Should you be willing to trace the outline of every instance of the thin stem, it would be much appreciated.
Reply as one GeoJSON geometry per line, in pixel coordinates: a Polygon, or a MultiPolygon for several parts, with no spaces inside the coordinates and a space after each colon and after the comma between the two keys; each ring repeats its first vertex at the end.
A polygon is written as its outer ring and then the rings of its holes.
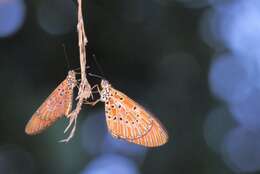
{"type": "Polygon", "coordinates": [[[78,38],[79,52],[80,58],[81,78],[81,82],[79,88],[78,95],[76,98],[78,101],[75,109],[67,116],[70,120],[69,123],[64,132],[65,133],[69,130],[72,125],[73,125],[73,127],[69,135],[66,139],[60,141],[63,142],[68,142],[74,135],[76,128],[76,126],[77,118],[81,110],[84,100],[88,99],[92,94],[91,91],[91,87],[86,77],[86,48],[85,48],[88,41],[85,33],[83,16],[82,13],[82,0],[78,0],[78,22],[77,26],[78,34],[78,38]]]}

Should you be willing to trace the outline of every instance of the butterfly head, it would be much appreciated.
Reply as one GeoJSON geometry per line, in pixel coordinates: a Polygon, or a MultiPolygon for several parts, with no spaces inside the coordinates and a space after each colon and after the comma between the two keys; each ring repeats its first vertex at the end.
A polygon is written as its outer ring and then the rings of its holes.
{"type": "Polygon", "coordinates": [[[70,84],[74,86],[77,84],[76,75],[75,71],[71,70],[68,72],[68,74],[67,79],[69,83],[70,84]]]}
{"type": "Polygon", "coordinates": [[[111,87],[110,83],[106,80],[102,80],[101,83],[101,87],[102,89],[100,95],[101,95],[101,99],[100,97],[101,101],[105,102],[106,101],[107,101],[110,95],[109,96],[110,92],[110,87],[111,87]]]}
{"type": "Polygon", "coordinates": [[[111,86],[109,82],[108,81],[103,79],[101,82],[101,85],[102,89],[105,89],[110,87],[111,86]]]}

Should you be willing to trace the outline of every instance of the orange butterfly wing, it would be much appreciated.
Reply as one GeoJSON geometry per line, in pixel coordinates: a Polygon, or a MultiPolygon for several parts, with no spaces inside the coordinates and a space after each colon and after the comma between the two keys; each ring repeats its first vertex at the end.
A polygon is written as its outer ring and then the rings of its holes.
{"type": "Polygon", "coordinates": [[[141,137],[149,131],[152,125],[152,121],[147,113],[142,111],[140,108],[139,104],[138,104],[122,93],[116,90],[111,87],[110,92],[111,96],[105,104],[105,106],[106,118],[109,131],[114,135],[119,138],[126,139],[132,139],[136,138],[141,137]]]}
{"type": "Polygon", "coordinates": [[[27,124],[25,130],[26,133],[30,135],[38,134],[42,132],[45,129],[52,125],[56,120],[60,118],[64,115],[68,115],[70,112],[72,107],[73,93],[73,89],[76,83],[68,79],[68,75],[67,77],[50,95],[44,102],[37,110],[33,115],[27,124]]]}
{"type": "Polygon", "coordinates": [[[168,136],[166,131],[158,120],[149,113],[141,106],[137,103],[121,92],[111,87],[109,91],[111,97],[107,100],[105,104],[106,120],[109,130],[113,137],[121,138],[133,143],[149,147],[153,147],[162,145],[166,143],[168,139],[168,136]]]}

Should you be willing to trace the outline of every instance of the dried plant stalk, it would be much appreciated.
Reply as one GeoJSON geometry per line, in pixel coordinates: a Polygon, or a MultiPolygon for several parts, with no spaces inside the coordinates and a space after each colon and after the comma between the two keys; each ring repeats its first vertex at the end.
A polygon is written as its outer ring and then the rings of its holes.
{"type": "Polygon", "coordinates": [[[81,110],[83,102],[89,98],[92,94],[91,91],[91,87],[86,77],[86,50],[85,48],[88,41],[85,33],[83,16],[82,13],[82,0],[78,0],[78,22],[77,26],[78,36],[79,52],[80,58],[81,78],[81,82],[79,86],[78,97],[77,95],[76,100],[78,100],[76,107],[67,117],[70,119],[69,123],[64,132],[65,133],[70,129],[73,124],[73,127],[69,135],[66,139],[60,141],[63,142],[68,142],[74,135],[76,129],[77,119],[78,116],[81,110]]]}

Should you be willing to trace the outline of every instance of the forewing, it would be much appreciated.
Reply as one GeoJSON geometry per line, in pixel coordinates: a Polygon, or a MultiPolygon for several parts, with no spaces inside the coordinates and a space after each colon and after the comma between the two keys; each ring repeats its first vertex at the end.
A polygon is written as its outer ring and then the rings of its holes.
{"type": "Polygon", "coordinates": [[[109,130],[114,137],[125,139],[134,139],[142,137],[149,132],[152,127],[153,123],[153,119],[152,118],[147,111],[143,110],[145,109],[121,92],[111,87],[109,100],[105,103],[106,120],[108,127],[109,130]]]}
{"type": "Polygon", "coordinates": [[[67,79],[65,79],[51,94],[37,110],[33,115],[27,124],[25,130],[26,133],[30,135],[41,133],[42,131],[50,126],[58,119],[64,115],[68,115],[71,109],[73,96],[73,89],[69,83],[67,79]]]}

